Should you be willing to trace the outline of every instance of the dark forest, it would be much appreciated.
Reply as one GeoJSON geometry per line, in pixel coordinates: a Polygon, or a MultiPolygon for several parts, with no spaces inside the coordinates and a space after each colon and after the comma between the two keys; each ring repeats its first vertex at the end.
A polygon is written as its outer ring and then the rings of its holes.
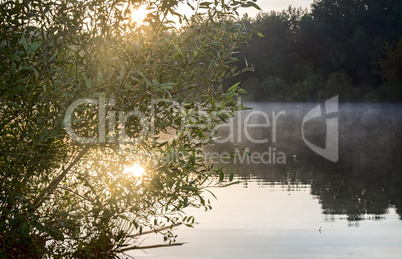
{"type": "Polygon", "coordinates": [[[246,16],[242,19],[249,29],[259,31],[254,36],[252,41],[244,50],[244,60],[239,61],[253,71],[247,73],[242,77],[244,88],[248,91],[247,100],[256,101],[315,101],[327,99],[337,94],[342,102],[397,102],[402,100],[402,2],[397,0],[378,1],[374,0],[322,0],[313,2],[310,12],[306,9],[291,7],[281,12],[260,13],[254,19],[246,16]]]}

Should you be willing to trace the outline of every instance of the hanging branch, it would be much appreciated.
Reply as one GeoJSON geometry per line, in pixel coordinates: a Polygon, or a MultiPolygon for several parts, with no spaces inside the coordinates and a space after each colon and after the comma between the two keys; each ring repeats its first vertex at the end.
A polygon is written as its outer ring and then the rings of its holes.
{"type": "Polygon", "coordinates": [[[157,248],[166,247],[176,246],[180,246],[187,243],[174,243],[172,244],[161,244],[145,246],[133,246],[120,249],[115,252],[117,252],[119,253],[131,250],[141,250],[157,248]]]}
{"type": "Polygon", "coordinates": [[[49,195],[54,192],[58,185],[64,178],[74,165],[76,165],[80,160],[86,153],[90,148],[90,146],[85,146],[80,152],[77,156],[70,164],[67,168],[63,170],[61,174],[52,181],[39,195],[33,204],[34,204],[31,210],[34,210],[40,206],[43,202],[45,197],[49,195]]]}

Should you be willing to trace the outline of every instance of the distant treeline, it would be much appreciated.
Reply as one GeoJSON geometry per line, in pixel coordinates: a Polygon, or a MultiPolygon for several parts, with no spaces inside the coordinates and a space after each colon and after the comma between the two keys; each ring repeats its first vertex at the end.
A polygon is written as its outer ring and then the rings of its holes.
{"type": "Polygon", "coordinates": [[[242,66],[247,65],[252,72],[244,73],[241,79],[244,83],[244,87],[249,93],[246,98],[256,101],[312,101],[323,100],[338,94],[341,101],[364,101],[393,102],[402,101],[402,1],[398,0],[318,0],[311,5],[311,10],[290,7],[282,12],[259,13],[255,18],[244,17],[243,21],[249,29],[258,31],[248,46],[243,49],[243,55],[240,61],[242,66]]]}

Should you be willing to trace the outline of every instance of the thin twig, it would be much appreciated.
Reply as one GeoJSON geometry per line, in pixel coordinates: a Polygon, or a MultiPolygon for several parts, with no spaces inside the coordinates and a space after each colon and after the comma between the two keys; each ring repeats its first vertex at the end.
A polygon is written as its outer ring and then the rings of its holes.
{"type": "Polygon", "coordinates": [[[61,174],[57,177],[42,191],[33,204],[32,210],[34,210],[40,206],[43,202],[44,198],[54,192],[58,185],[64,178],[74,165],[77,164],[90,148],[90,146],[85,146],[77,156],[70,164],[67,168],[63,170],[61,174]]]}
{"type": "Polygon", "coordinates": [[[172,244],[160,244],[145,246],[133,246],[120,249],[116,251],[116,252],[120,253],[125,251],[134,250],[139,250],[150,249],[163,247],[180,246],[187,243],[174,243],[172,244]]]}
{"type": "MultiPolygon", "coordinates": [[[[171,228],[171,226],[165,226],[167,227],[163,227],[155,230],[146,231],[144,232],[131,235],[127,236],[130,238],[133,238],[144,235],[148,234],[157,233],[161,231],[166,230],[171,228]]],[[[182,224],[181,222],[179,223],[174,225],[173,227],[176,227],[181,225],[182,224]]]]}

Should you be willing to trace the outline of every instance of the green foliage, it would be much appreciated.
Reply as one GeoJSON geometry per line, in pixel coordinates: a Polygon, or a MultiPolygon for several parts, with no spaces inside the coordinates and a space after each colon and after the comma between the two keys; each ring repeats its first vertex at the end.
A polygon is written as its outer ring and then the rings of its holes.
{"type": "Polygon", "coordinates": [[[203,160],[203,147],[212,141],[215,126],[231,117],[238,108],[236,96],[243,91],[237,83],[224,92],[222,85],[223,81],[240,73],[234,63],[238,60],[233,55],[251,36],[234,14],[239,7],[255,6],[251,1],[227,1],[203,2],[197,7],[198,1],[175,1],[169,4],[164,1],[0,1],[0,71],[0,169],[1,185],[0,256],[9,258],[42,257],[110,258],[128,249],[138,249],[138,237],[149,229],[161,233],[168,244],[176,242],[171,228],[183,222],[190,227],[195,219],[184,215],[183,209],[187,207],[210,208],[210,202],[203,197],[204,188],[223,172],[203,160]],[[133,5],[143,4],[150,9],[143,24],[132,23],[129,18],[133,5]],[[140,115],[127,118],[125,128],[127,137],[138,140],[125,143],[115,132],[121,133],[122,128],[117,126],[131,110],[140,115]],[[136,178],[123,170],[133,163],[140,163],[147,172],[136,178]],[[65,122],[64,115],[76,100],[91,100],[73,110],[71,126],[65,122]],[[190,17],[177,13],[176,9],[179,4],[188,4],[199,12],[190,17]],[[78,136],[87,138],[95,136],[97,141],[75,142],[65,129],[69,125],[78,136]],[[102,112],[98,110],[104,102],[104,112],[109,130],[102,133],[102,112]],[[180,28],[173,27],[172,21],[176,18],[183,24],[180,28]],[[163,134],[173,134],[174,138],[163,141],[163,134]]]}
{"type": "Polygon", "coordinates": [[[264,37],[254,36],[248,47],[243,48],[249,64],[253,64],[254,73],[248,73],[244,79],[253,78],[260,80],[261,84],[250,89],[246,87],[249,92],[255,96],[250,99],[273,100],[311,101],[323,98],[330,94],[339,94],[345,97],[344,101],[366,101],[366,95],[376,95],[378,101],[400,101],[400,94],[394,80],[400,75],[398,42],[402,34],[401,26],[402,8],[401,1],[393,0],[380,1],[372,0],[353,1],[345,0],[338,1],[326,0],[320,0],[313,3],[310,11],[300,8],[291,7],[281,12],[260,13],[255,19],[245,19],[250,29],[257,29],[264,37]],[[262,82],[270,77],[283,79],[287,85],[279,88],[279,93],[266,92],[262,82]],[[306,66],[312,66],[306,72],[306,66]],[[346,91],[345,86],[351,88],[346,91]]]}
{"type": "Polygon", "coordinates": [[[386,44],[384,52],[386,57],[382,59],[381,58],[379,62],[381,69],[380,73],[387,82],[393,84],[398,83],[402,83],[402,38],[400,38],[397,43],[393,46],[386,44]]]}
{"type": "Polygon", "coordinates": [[[299,101],[307,100],[308,101],[312,101],[316,98],[316,94],[319,89],[323,88],[324,81],[322,77],[314,71],[314,66],[310,63],[303,67],[304,73],[304,77],[302,81],[297,82],[294,86],[292,93],[292,100],[293,98],[299,101]]]}
{"type": "Polygon", "coordinates": [[[337,71],[339,72],[334,72],[330,74],[328,78],[324,84],[324,87],[318,91],[318,98],[322,100],[326,100],[336,95],[339,95],[342,100],[347,101],[351,100],[351,95],[350,91],[353,89],[353,85],[351,81],[351,80],[346,73],[342,71],[337,71]]]}

